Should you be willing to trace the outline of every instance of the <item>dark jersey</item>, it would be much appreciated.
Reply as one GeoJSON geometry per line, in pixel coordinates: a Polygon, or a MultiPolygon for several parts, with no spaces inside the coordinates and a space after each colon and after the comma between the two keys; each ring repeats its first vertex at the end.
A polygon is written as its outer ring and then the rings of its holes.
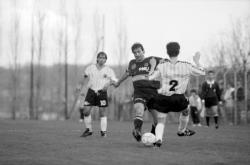
{"type": "Polygon", "coordinates": [[[201,98],[206,100],[208,98],[216,98],[219,102],[221,99],[220,94],[221,96],[221,90],[220,92],[219,86],[217,82],[215,82],[212,84],[211,85],[206,82],[208,81],[205,81],[202,85],[202,89],[201,98]]]}
{"type": "Polygon", "coordinates": [[[127,71],[132,78],[134,88],[156,88],[156,89],[160,88],[160,81],[153,80],[147,80],[145,79],[145,75],[149,75],[148,74],[153,72],[158,64],[161,62],[162,58],[156,57],[151,56],[151,57],[144,58],[143,61],[138,62],[134,59],[129,62],[129,67],[128,65],[127,71]]]}

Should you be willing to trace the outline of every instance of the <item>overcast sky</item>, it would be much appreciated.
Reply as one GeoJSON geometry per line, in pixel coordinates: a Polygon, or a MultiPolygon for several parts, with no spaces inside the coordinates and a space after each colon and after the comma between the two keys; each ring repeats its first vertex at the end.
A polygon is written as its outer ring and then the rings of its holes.
{"type": "MultiPolygon", "coordinates": [[[[128,48],[127,60],[133,59],[133,55],[130,50],[131,45],[135,42],[140,42],[145,46],[146,56],[155,56],[166,57],[166,53],[165,46],[167,42],[174,41],[178,41],[181,46],[181,53],[180,58],[188,61],[192,61],[192,56],[196,51],[200,51],[203,55],[202,60],[203,65],[207,65],[205,56],[210,55],[207,51],[212,42],[216,40],[222,33],[229,31],[232,20],[242,19],[250,14],[250,0],[105,0],[83,0],[79,1],[75,0],[66,0],[67,10],[70,16],[69,27],[69,40],[73,42],[75,35],[74,30],[76,26],[73,15],[77,8],[81,11],[83,23],[82,22],[81,46],[80,50],[83,54],[78,58],[77,63],[86,64],[91,61],[93,54],[93,15],[95,10],[105,14],[105,46],[104,50],[108,53],[108,60],[107,64],[115,64],[119,63],[117,57],[116,51],[114,47],[116,47],[115,30],[117,15],[121,12],[123,17],[122,21],[126,24],[128,39],[127,50],[128,48]]],[[[48,64],[52,64],[58,60],[57,47],[55,42],[56,34],[61,16],[59,11],[60,7],[60,0],[38,0],[38,8],[46,14],[45,33],[45,46],[43,63],[48,64]]],[[[8,0],[0,0],[0,43],[1,48],[0,61],[0,66],[8,66],[10,59],[10,36],[11,22],[13,22],[13,4],[8,0]]],[[[21,62],[26,64],[30,59],[30,37],[31,17],[35,0],[17,0],[17,9],[20,20],[21,42],[20,46],[21,62]]],[[[72,44],[69,48],[69,62],[74,64],[75,58],[75,52],[72,44]]],[[[123,63],[128,63],[125,59],[123,63]]]]}

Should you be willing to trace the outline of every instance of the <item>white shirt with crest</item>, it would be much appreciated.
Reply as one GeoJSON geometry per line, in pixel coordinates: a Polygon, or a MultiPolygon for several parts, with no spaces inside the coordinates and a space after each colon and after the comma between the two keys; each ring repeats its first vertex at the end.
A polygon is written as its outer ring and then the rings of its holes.
{"type": "Polygon", "coordinates": [[[87,87],[93,89],[91,90],[97,91],[103,89],[111,80],[116,81],[117,81],[117,79],[114,72],[110,67],[106,66],[100,69],[97,68],[96,64],[89,65],[86,69],[84,74],[88,76],[89,80],[87,87]]]}

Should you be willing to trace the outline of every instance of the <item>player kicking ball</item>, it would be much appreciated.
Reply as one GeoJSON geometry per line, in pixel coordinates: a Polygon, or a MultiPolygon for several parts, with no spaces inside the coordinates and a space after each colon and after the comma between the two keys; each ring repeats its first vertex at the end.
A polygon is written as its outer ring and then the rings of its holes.
{"type": "Polygon", "coordinates": [[[150,56],[152,57],[144,57],[145,52],[144,49],[143,45],[140,43],[134,43],[131,48],[132,52],[134,55],[135,59],[131,60],[127,69],[115,86],[117,87],[125,80],[129,77],[131,77],[133,82],[134,92],[134,100],[133,98],[134,105],[133,107],[135,111],[134,126],[134,130],[133,128],[132,134],[136,140],[136,141],[140,142],[142,134],[141,131],[143,123],[143,120],[144,112],[147,108],[152,115],[154,122],[152,126],[151,133],[155,134],[155,127],[157,123],[157,119],[156,112],[154,109],[153,105],[150,100],[157,95],[157,91],[160,87],[160,81],[156,80],[153,80],[149,81],[146,76],[147,75],[153,72],[162,59],[158,57],[150,56]]]}
{"type": "Polygon", "coordinates": [[[188,83],[191,75],[205,75],[205,70],[200,66],[199,61],[200,57],[200,53],[198,52],[194,55],[193,60],[196,66],[184,61],[179,61],[178,58],[180,47],[179,43],[175,42],[171,42],[166,45],[167,53],[169,56],[170,60],[166,59],[163,63],[159,64],[153,74],[149,75],[148,79],[153,80],[157,78],[157,77],[161,77],[162,87],[158,91],[159,94],[153,99],[156,109],[158,112],[157,117],[158,123],[155,131],[156,135],[156,139],[155,146],[159,148],[162,144],[163,137],[166,118],[168,112],[181,112],[179,119],[179,125],[177,135],[180,136],[191,136],[195,134],[195,132],[186,128],[189,120],[188,101],[184,94],[187,88],[188,83]]]}

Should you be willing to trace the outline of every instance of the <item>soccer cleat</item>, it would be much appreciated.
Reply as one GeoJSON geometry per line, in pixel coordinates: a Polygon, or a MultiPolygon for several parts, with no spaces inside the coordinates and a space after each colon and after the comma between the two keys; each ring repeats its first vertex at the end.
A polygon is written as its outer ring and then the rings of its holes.
{"type": "Polygon", "coordinates": [[[101,135],[101,137],[107,137],[107,135],[106,131],[100,131],[101,135]]]}
{"type": "Polygon", "coordinates": [[[196,126],[201,127],[202,125],[200,123],[196,126]]]}
{"type": "Polygon", "coordinates": [[[195,131],[191,130],[190,130],[186,128],[186,130],[182,132],[178,131],[180,132],[177,132],[177,135],[180,136],[191,136],[195,134],[195,131]]]}
{"type": "Polygon", "coordinates": [[[217,123],[215,126],[215,129],[218,129],[219,127],[219,125],[217,123]]]}
{"type": "Polygon", "coordinates": [[[140,131],[136,129],[134,129],[132,133],[134,137],[136,140],[136,141],[140,142],[141,140],[141,136],[142,136],[140,131]]]}
{"type": "Polygon", "coordinates": [[[159,147],[161,147],[162,143],[162,141],[160,139],[158,140],[154,143],[154,146],[159,147]]]}
{"type": "Polygon", "coordinates": [[[85,137],[90,136],[94,133],[92,132],[90,132],[89,128],[87,128],[80,137],[85,137]]]}

